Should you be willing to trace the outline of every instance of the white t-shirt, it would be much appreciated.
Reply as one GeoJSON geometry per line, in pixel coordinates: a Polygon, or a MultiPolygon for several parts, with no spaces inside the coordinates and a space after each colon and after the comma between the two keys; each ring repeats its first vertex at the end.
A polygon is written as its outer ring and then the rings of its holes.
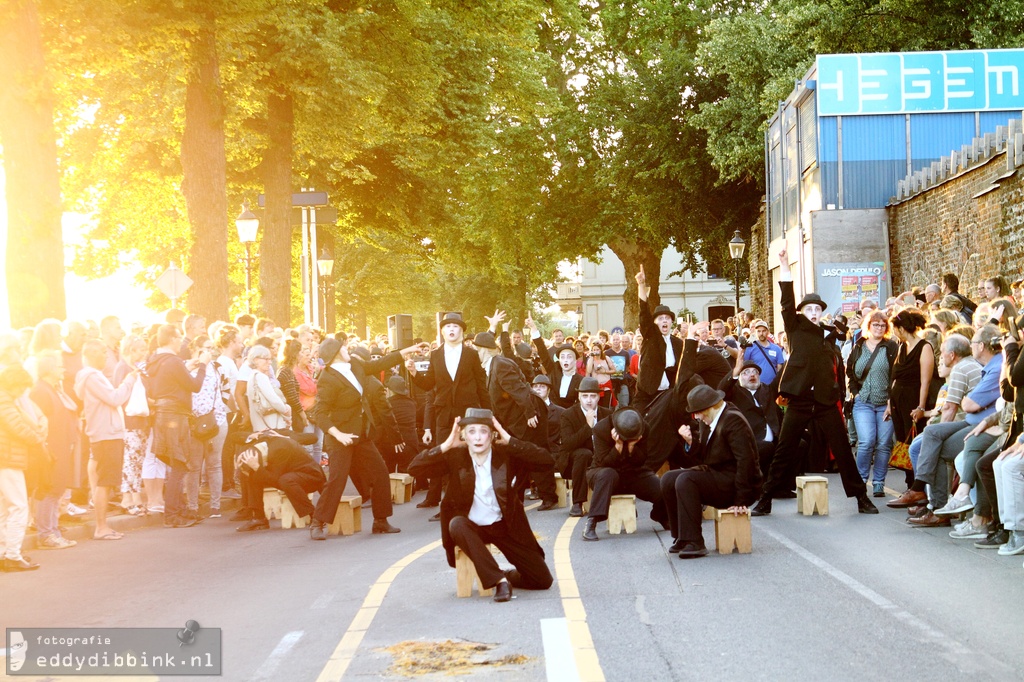
{"type": "Polygon", "coordinates": [[[248,362],[243,362],[241,366],[238,369],[235,379],[236,383],[239,381],[247,382],[251,381],[253,370],[248,362]]]}
{"type": "Polygon", "coordinates": [[[224,355],[220,355],[216,362],[219,368],[221,375],[224,379],[224,384],[221,388],[230,392],[234,392],[239,374],[239,369],[234,360],[224,355]]]}

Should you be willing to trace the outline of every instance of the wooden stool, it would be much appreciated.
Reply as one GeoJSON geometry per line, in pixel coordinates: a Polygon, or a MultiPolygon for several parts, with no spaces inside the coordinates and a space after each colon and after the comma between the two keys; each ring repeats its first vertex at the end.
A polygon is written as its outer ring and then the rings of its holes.
{"type": "Polygon", "coordinates": [[[265,488],[263,495],[263,503],[265,516],[268,521],[275,518],[282,519],[282,495],[281,491],[275,488],[265,488]]]}
{"type": "MultiPolygon", "coordinates": [[[[478,575],[475,566],[468,555],[464,553],[460,547],[456,546],[455,553],[457,598],[471,597],[475,585],[480,596],[491,596],[495,593],[493,588],[483,589],[478,575]]],[[[492,545],[486,546],[494,554],[494,549],[492,545]]]]}
{"type": "Polygon", "coordinates": [[[828,479],[822,476],[798,476],[796,479],[798,512],[805,515],[812,515],[816,512],[820,515],[828,515],[828,479]]]}
{"type": "Polygon", "coordinates": [[[742,514],[735,514],[722,510],[713,510],[716,512],[715,519],[715,537],[717,551],[721,554],[731,554],[734,549],[739,553],[751,553],[752,549],[750,514],[749,510],[742,514]]]}
{"type": "Polygon", "coordinates": [[[557,504],[558,508],[563,508],[567,507],[567,497],[568,499],[567,490],[568,492],[567,482],[562,478],[561,474],[557,473],[556,472],[555,477],[557,500],[557,504]]]}
{"type": "MultiPolygon", "coordinates": [[[[302,517],[298,516],[291,502],[283,492],[280,496],[280,515],[282,529],[289,529],[293,527],[300,529],[305,528],[307,524],[307,517],[302,517]]],[[[312,498],[312,493],[307,497],[312,498]]]]}
{"type": "Polygon", "coordinates": [[[342,497],[339,503],[338,510],[333,523],[329,525],[327,531],[328,535],[351,535],[361,531],[361,512],[362,498],[359,495],[342,497]]]}
{"type": "Polygon", "coordinates": [[[390,475],[391,492],[393,504],[399,505],[411,502],[413,494],[413,488],[414,480],[411,475],[403,473],[394,473],[390,475]]]}
{"type": "Polygon", "coordinates": [[[626,533],[634,533],[637,528],[637,514],[635,506],[636,495],[613,495],[610,500],[608,516],[608,530],[610,534],[620,534],[624,528],[626,533]]]}
{"type": "Polygon", "coordinates": [[[669,464],[666,460],[661,466],[655,474],[660,478],[666,473],[670,470],[669,464]]]}
{"type": "Polygon", "coordinates": [[[717,520],[718,509],[710,506],[704,506],[702,514],[702,520],[717,520]]]}
{"type": "Polygon", "coordinates": [[[591,501],[593,490],[588,484],[586,503],[584,503],[583,508],[584,513],[589,513],[591,505],[591,501]]]}

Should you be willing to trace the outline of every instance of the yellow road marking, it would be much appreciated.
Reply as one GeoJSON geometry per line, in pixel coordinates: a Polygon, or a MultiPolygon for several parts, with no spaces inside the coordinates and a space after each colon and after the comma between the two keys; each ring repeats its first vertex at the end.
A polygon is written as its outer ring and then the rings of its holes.
{"type": "Polygon", "coordinates": [[[581,682],[605,682],[605,677],[599,661],[586,618],[586,612],[580,597],[571,562],[569,550],[571,538],[580,517],[568,517],[557,537],[554,549],[554,564],[564,612],[568,622],[570,638],[577,669],[581,682]]]}

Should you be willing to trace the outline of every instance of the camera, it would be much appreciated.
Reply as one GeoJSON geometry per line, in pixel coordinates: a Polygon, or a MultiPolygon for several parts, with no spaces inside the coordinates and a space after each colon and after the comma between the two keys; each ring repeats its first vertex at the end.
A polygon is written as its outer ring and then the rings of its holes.
{"type": "Polygon", "coordinates": [[[415,361],[414,366],[417,372],[417,373],[429,371],[430,365],[430,360],[422,360],[420,361],[415,361]]]}
{"type": "Polygon", "coordinates": [[[738,340],[738,342],[741,348],[744,349],[748,348],[751,344],[750,339],[740,333],[738,340]]]}

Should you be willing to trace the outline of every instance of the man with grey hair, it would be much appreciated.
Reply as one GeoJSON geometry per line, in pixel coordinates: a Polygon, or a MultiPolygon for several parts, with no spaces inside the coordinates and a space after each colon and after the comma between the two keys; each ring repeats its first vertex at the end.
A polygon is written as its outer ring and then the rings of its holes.
{"type": "Polygon", "coordinates": [[[939,285],[933,283],[926,286],[924,293],[925,295],[925,302],[930,305],[934,302],[942,300],[942,291],[939,285]]]}

